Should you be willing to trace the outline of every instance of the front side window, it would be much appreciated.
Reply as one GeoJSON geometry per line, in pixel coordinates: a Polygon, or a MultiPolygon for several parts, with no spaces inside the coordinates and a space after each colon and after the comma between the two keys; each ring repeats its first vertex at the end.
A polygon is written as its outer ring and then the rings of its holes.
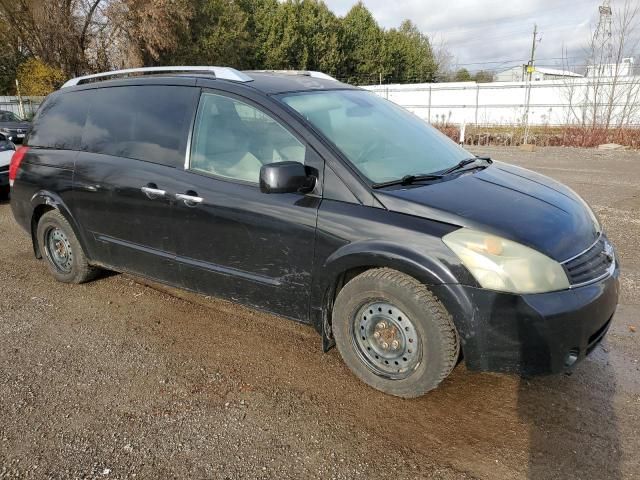
{"type": "Polygon", "coordinates": [[[261,165],[284,161],[295,161],[304,164],[306,151],[305,146],[277,121],[262,111],[246,103],[232,98],[214,94],[206,93],[202,95],[193,134],[190,169],[234,180],[258,183],[261,165]]]}
{"type": "Polygon", "coordinates": [[[12,112],[4,111],[0,111],[0,122],[20,122],[22,121],[17,115],[12,112]]]}
{"type": "Polygon", "coordinates": [[[408,175],[429,174],[445,170],[463,160],[473,156],[448,138],[419,118],[406,110],[369,92],[360,90],[336,90],[320,92],[315,91],[298,94],[287,94],[281,97],[282,101],[300,114],[331,141],[364,176],[374,183],[392,181],[408,175]]]}

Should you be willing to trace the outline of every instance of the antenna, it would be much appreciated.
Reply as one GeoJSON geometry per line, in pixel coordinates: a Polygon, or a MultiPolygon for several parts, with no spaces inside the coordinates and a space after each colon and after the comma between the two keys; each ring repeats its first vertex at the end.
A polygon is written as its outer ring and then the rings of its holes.
{"type": "Polygon", "coordinates": [[[599,45],[602,50],[608,54],[612,52],[612,9],[610,5],[610,0],[604,0],[603,4],[599,6],[599,21],[594,36],[594,44],[599,45]]]}

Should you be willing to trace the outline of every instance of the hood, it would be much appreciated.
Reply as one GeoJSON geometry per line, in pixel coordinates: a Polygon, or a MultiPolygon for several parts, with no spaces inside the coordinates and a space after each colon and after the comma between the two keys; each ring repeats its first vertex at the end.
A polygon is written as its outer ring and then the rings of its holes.
{"type": "Polygon", "coordinates": [[[485,169],[472,171],[442,182],[393,190],[376,191],[376,196],[386,208],[392,211],[419,216],[495,234],[531,247],[558,261],[563,261],[585,250],[595,242],[599,233],[585,204],[572,190],[545,176],[521,168],[497,162],[485,169]]]}
{"type": "Polygon", "coordinates": [[[11,129],[12,130],[19,129],[23,129],[25,133],[31,128],[31,123],[22,121],[24,122],[0,122],[0,129],[5,128],[11,129]]]}

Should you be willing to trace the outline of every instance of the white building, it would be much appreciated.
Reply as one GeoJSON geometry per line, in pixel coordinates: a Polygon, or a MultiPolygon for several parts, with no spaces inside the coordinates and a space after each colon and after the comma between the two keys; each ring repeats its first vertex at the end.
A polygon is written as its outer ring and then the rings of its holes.
{"type": "MultiPolygon", "coordinates": [[[[553,80],[557,80],[565,78],[580,78],[582,75],[569,71],[542,67],[535,67],[535,70],[532,75],[532,81],[553,80]]],[[[526,73],[526,64],[521,66],[517,66],[496,74],[494,78],[496,82],[516,82],[528,80],[528,73],[526,73]]]]}
{"type": "MultiPolygon", "coordinates": [[[[590,122],[595,112],[598,117],[603,111],[609,90],[605,81],[598,89],[598,100],[594,103],[594,93],[593,80],[582,77],[575,78],[525,82],[499,82],[487,83],[465,82],[389,85],[373,85],[365,88],[406,108],[425,120],[435,124],[521,125],[526,111],[527,97],[531,97],[528,119],[531,125],[580,125],[583,121],[590,122]],[[595,104],[602,105],[594,109],[595,104]]],[[[629,99],[638,98],[638,80],[634,77],[619,78],[616,88],[619,93],[614,100],[614,121],[622,120],[625,125],[640,126],[640,109],[629,105],[629,99]]]]}
{"type": "Polygon", "coordinates": [[[621,63],[617,64],[609,64],[591,65],[587,67],[587,72],[586,76],[591,78],[596,77],[617,77],[632,76],[634,73],[634,58],[630,57],[628,58],[623,58],[621,63]]]}

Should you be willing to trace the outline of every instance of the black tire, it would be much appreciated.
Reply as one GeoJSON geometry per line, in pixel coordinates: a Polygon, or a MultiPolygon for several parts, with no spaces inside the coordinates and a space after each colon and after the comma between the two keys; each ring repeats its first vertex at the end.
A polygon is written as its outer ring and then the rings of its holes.
{"type": "Polygon", "coordinates": [[[0,189],[0,201],[4,201],[9,199],[10,191],[10,187],[8,186],[1,186],[0,189]]]}
{"type": "MultiPolygon", "coordinates": [[[[448,376],[457,363],[460,349],[458,335],[450,315],[432,293],[417,280],[403,273],[387,268],[367,270],[346,284],[339,293],[335,301],[332,318],[332,326],[337,347],[346,364],[357,377],[372,387],[389,394],[405,398],[418,397],[435,388],[448,376]],[[374,314],[367,319],[369,305],[390,305],[388,320],[383,325],[389,326],[395,319],[399,320],[392,329],[392,340],[403,336],[400,349],[414,345],[422,352],[405,371],[394,378],[395,373],[389,373],[389,367],[376,362],[386,361],[373,359],[372,355],[378,358],[369,346],[374,347],[373,341],[379,349],[380,339],[371,339],[361,343],[359,337],[361,333],[365,336],[365,326],[370,322],[378,322],[366,331],[374,331],[380,337],[379,323],[374,314]],[[407,338],[403,330],[409,331],[408,325],[412,326],[410,335],[417,339],[407,338]],[[379,371],[380,367],[388,370],[379,371]],[[391,311],[397,307],[396,313],[391,311]]],[[[400,358],[399,372],[407,358],[400,358]]],[[[416,355],[411,349],[403,351],[416,355]]]]}
{"type": "Polygon", "coordinates": [[[93,279],[100,270],[91,266],[70,224],[58,210],[52,210],[42,215],[37,226],[36,237],[39,249],[52,275],[60,282],[79,284],[93,279]],[[65,268],[59,267],[54,259],[55,254],[48,245],[49,235],[55,231],[60,237],[65,253],[70,254],[66,257],[65,268]]]}

